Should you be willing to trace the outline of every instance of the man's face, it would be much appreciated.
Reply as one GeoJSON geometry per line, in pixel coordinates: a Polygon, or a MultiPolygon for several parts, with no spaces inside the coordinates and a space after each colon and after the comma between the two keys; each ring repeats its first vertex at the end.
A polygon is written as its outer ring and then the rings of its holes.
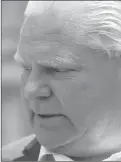
{"type": "Polygon", "coordinates": [[[25,22],[24,28],[23,28],[18,49],[18,54],[23,61],[24,69],[22,76],[21,94],[24,105],[25,115],[26,113],[35,134],[40,143],[41,144],[54,151],[72,156],[91,156],[99,154],[117,149],[121,146],[121,99],[121,84],[118,77],[118,65],[116,65],[116,60],[110,60],[106,54],[100,50],[94,50],[83,45],[78,44],[66,36],[61,35],[58,30],[54,31],[52,25],[48,21],[44,21],[44,24],[39,23],[35,17],[29,17],[25,22]]]}

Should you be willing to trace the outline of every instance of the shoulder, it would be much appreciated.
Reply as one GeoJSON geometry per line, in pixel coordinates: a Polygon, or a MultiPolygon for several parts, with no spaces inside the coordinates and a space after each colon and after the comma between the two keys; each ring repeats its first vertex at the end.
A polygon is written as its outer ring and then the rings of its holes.
{"type": "Polygon", "coordinates": [[[4,161],[8,161],[9,159],[9,161],[20,157],[24,156],[22,150],[23,152],[24,147],[25,147],[36,137],[35,134],[33,134],[28,136],[27,136],[20,139],[7,145],[3,146],[2,151],[2,160],[4,161]]]}

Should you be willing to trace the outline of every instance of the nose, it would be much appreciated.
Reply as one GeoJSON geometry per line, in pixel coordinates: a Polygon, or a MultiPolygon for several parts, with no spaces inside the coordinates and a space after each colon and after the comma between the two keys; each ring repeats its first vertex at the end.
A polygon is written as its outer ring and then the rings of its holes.
{"type": "Polygon", "coordinates": [[[31,71],[26,84],[24,90],[24,96],[28,99],[32,100],[33,99],[41,99],[39,100],[49,98],[52,94],[52,90],[49,85],[49,76],[46,76],[48,75],[44,72],[41,72],[43,71],[39,69],[41,68],[37,69],[37,67],[32,68],[32,71],[31,71]]]}

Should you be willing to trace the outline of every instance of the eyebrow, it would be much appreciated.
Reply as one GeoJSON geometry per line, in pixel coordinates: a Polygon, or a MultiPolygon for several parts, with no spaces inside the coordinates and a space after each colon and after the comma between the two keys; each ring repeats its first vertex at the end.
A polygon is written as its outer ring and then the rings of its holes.
{"type": "MultiPolygon", "coordinates": [[[[53,66],[48,62],[40,61],[40,63],[38,63],[40,66],[46,69],[46,68],[50,69],[54,68],[55,69],[72,69],[76,68],[76,69],[81,67],[82,69],[82,66],[81,65],[73,64],[68,64],[70,65],[65,64],[65,67],[63,63],[63,67],[61,63],[61,65],[57,65],[53,66]]],[[[20,65],[24,67],[29,66],[27,65],[26,65],[24,60],[23,59],[20,55],[16,53],[14,56],[14,60],[20,65]]]]}
{"type": "Polygon", "coordinates": [[[79,65],[75,63],[64,63],[62,62],[61,64],[56,61],[58,60],[55,61],[54,59],[54,62],[51,62],[51,59],[50,61],[46,60],[48,61],[44,60],[46,61],[41,61],[37,63],[42,67],[47,68],[61,69],[70,69],[77,68],[81,65],[79,65]]]}

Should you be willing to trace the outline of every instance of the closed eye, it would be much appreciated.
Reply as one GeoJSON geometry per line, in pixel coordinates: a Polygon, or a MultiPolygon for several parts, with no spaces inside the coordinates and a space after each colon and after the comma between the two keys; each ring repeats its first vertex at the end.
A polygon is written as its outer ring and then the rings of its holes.
{"type": "Polygon", "coordinates": [[[45,69],[49,72],[57,72],[58,73],[63,72],[67,72],[76,71],[73,69],[66,69],[60,68],[62,69],[56,68],[47,68],[45,69]]]}
{"type": "Polygon", "coordinates": [[[24,70],[29,71],[33,70],[32,69],[32,67],[26,65],[20,62],[15,61],[17,62],[19,67],[24,70]]]}
{"type": "Polygon", "coordinates": [[[31,69],[33,68],[29,67],[19,64],[19,67],[24,70],[28,72],[31,72],[33,70],[31,69]]]}
{"type": "Polygon", "coordinates": [[[23,67],[24,70],[30,73],[32,70],[32,68],[28,67],[23,67]]]}
{"type": "Polygon", "coordinates": [[[56,72],[67,72],[76,71],[74,69],[55,69],[56,72]]]}
{"type": "Polygon", "coordinates": [[[22,67],[26,70],[30,70],[29,71],[33,69],[29,67],[22,67]]]}

